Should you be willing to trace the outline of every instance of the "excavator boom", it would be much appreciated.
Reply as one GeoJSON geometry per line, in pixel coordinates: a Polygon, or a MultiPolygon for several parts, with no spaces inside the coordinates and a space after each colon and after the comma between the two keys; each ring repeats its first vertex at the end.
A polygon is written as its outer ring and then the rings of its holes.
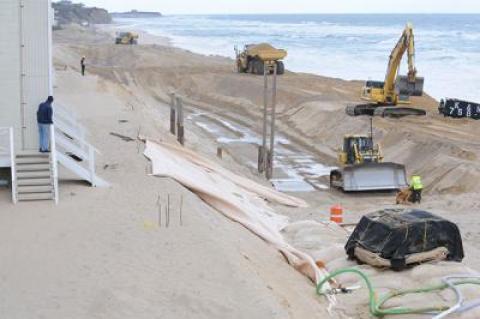
{"type": "MultiPolygon", "coordinates": [[[[398,104],[409,104],[409,96],[421,96],[423,93],[424,78],[417,76],[417,70],[415,66],[415,42],[413,30],[413,26],[408,22],[400,38],[391,52],[384,81],[367,81],[362,93],[362,99],[369,101],[372,105],[366,105],[369,110],[369,115],[373,115],[374,108],[380,106],[394,106],[398,104]],[[402,76],[398,75],[402,60],[402,58],[407,53],[408,63],[408,72],[406,76],[402,76]]],[[[358,107],[365,110],[365,104],[358,107]]],[[[412,115],[419,115],[418,112],[412,112],[412,115]]],[[[393,114],[395,110],[387,110],[393,114]]]]}
{"type": "MultiPolygon", "coordinates": [[[[408,85],[404,88],[399,88],[405,83],[415,84],[417,81],[417,71],[415,65],[415,45],[413,27],[409,22],[405,28],[399,40],[392,51],[390,56],[384,83],[384,93],[387,102],[390,98],[393,102],[397,93],[397,87],[406,93],[410,93],[408,85]],[[408,73],[406,77],[400,77],[398,85],[396,85],[397,81],[398,73],[403,56],[407,51],[408,63],[408,73]]],[[[419,90],[414,90],[411,93],[416,93],[414,92],[419,90]]],[[[422,84],[423,87],[423,80],[421,80],[422,84]]]]}

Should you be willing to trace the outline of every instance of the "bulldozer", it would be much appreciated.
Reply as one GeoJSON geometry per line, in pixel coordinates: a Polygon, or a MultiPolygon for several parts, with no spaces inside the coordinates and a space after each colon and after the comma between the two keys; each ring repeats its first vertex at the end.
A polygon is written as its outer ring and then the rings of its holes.
{"type": "Polygon", "coordinates": [[[361,92],[361,98],[369,103],[350,106],[347,107],[347,114],[354,116],[360,115],[381,116],[388,116],[397,117],[409,115],[426,115],[425,110],[409,107],[399,107],[398,104],[410,104],[409,100],[410,96],[423,96],[424,78],[417,76],[417,70],[415,66],[415,45],[413,28],[412,24],[408,23],[405,28],[400,38],[390,54],[386,75],[384,81],[367,81],[361,92]],[[408,74],[404,76],[398,74],[401,65],[402,59],[405,53],[407,53],[408,59],[408,74]]]}
{"type": "Polygon", "coordinates": [[[339,188],[346,192],[372,191],[385,190],[398,190],[408,186],[406,175],[406,171],[404,165],[387,162],[383,162],[383,156],[379,145],[374,145],[372,136],[360,135],[345,135],[343,142],[343,147],[339,154],[338,160],[342,167],[331,171],[330,176],[330,185],[335,188],[339,188]]]}
{"type": "Polygon", "coordinates": [[[269,66],[268,70],[272,74],[276,63],[278,75],[284,74],[285,69],[284,64],[281,60],[287,56],[287,51],[275,48],[271,45],[267,43],[263,43],[259,44],[247,44],[241,52],[236,45],[235,47],[237,73],[250,73],[259,75],[263,75],[265,71],[265,65],[269,66]]]}
{"type": "Polygon", "coordinates": [[[117,32],[115,40],[115,44],[135,45],[139,43],[138,42],[139,35],[135,33],[131,32],[117,32]]]}

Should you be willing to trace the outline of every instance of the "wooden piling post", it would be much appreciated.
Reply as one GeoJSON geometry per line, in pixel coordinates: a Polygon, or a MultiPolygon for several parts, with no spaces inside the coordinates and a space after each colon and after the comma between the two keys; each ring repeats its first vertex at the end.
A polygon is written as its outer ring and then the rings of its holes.
{"type": "Polygon", "coordinates": [[[222,147],[218,146],[220,147],[217,147],[217,157],[221,159],[222,159],[223,155],[223,151],[222,147]]]}
{"type": "Polygon", "coordinates": [[[184,120],[183,107],[183,103],[181,98],[177,97],[176,99],[177,113],[177,136],[178,142],[182,145],[184,145],[184,120]]]}
{"type": "Polygon", "coordinates": [[[258,148],[258,172],[261,174],[263,174],[265,169],[265,158],[266,158],[265,154],[265,150],[262,145],[259,145],[258,148]]]}
{"type": "Polygon", "coordinates": [[[170,106],[170,130],[171,134],[175,135],[176,133],[175,123],[176,119],[176,95],[175,93],[171,93],[170,95],[171,99],[170,106]]]}
{"type": "Polygon", "coordinates": [[[166,216],[166,220],[165,225],[166,223],[166,228],[170,227],[169,226],[170,220],[170,194],[167,195],[167,199],[166,216]]]}

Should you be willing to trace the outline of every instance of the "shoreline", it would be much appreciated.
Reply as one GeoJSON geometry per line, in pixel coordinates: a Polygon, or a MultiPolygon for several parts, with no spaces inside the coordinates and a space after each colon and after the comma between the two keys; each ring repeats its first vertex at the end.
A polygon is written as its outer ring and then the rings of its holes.
{"type": "MultiPolygon", "coordinates": [[[[220,53],[209,53],[201,52],[191,48],[182,46],[174,43],[175,39],[167,35],[158,35],[151,32],[135,26],[131,28],[126,24],[113,20],[111,25],[96,25],[99,26],[101,31],[104,27],[106,31],[123,30],[129,30],[137,33],[143,37],[144,41],[140,40],[140,44],[150,45],[148,44],[168,46],[177,49],[208,57],[217,57],[230,60],[233,64],[235,60],[231,55],[223,55],[220,53]]],[[[370,78],[366,79],[362,78],[362,79],[356,77],[327,75],[321,72],[305,71],[298,71],[290,69],[287,64],[286,71],[297,74],[301,74],[317,76],[330,79],[357,82],[364,84],[366,81],[371,80],[370,78]]],[[[441,98],[445,98],[445,96],[435,97],[429,94],[427,89],[423,95],[433,99],[439,104],[441,98]]],[[[377,80],[383,80],[384,74],[382,77],[378,77],[377,80]]],[[[191,15],[194,16],[211,16],[209,15],[191,15]]],[[[321,14],[312,14],[313,16],[318,15],[323,15],[321,14]]],[[[402,14],[392,14],[395,15],[402,16],[402,14]]]]}
{"type": "MultiPolygon", "coordinates": [[[[116,24],[114,20],[111,25],[96,25],[100,26],[99,31],[101,32],[105,32],[111,35],[114,35],[116,30],[127,30],[132,31],[140,35],[140,44],[151,45],[159,45],[171,47],[176,49],[181,50],[206,57],[216,57],[230,60],[233,66],[236,60],[231,57],[218,54],[208,54],[195,51],[191,49],[182,47],[175,44],[174,43],[172,38],[168,36],[163,36],[157,35],[142,29],[134,28],[128,28],[128,26],[117,23],[116,24]],[[144,39],[142,42],[142,38],[144,39]]],[[[297,74],[301,74],[319,77],[352,82],[358,82],[363,84],[367,80],[351,79],[347,79],[339,77],[335,77],[324,75],[320,73],[308,72],[299,72],[291,70],[286,67],[285,71],[297,74]]],[[[434,99],[438,102],[440,101],[433,97],[432,97],[426,92],[424,94],[434,99]]]]}

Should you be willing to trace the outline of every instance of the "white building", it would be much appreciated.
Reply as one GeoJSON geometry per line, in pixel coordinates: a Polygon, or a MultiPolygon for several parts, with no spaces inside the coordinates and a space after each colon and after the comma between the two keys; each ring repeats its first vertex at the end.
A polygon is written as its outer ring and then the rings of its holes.
{"type": "Polygon", "coordinates": [[[51,130],[51,154],[38,154],[39,143],[36,113],[39,104],[50,95],[54,95],[52,91],[53,68],[52,63],[52,35],[53,13],[50,0],[0,0],[0,167],[11,167],[12,201],[23,200],[58,199],[58,184],[57,163],[59,163],[93,185],[104,184],[95,174],[94,149],[91,145],[85,142],[85,131],[69,113],[62,110],[60,105],[54,103],[54,125],[51,130]],[[72,153],[77,160],[71,158],[72,153]]]}
{"type": "Polygon", "coordinates": [[[44,101],[52,93],[51,70],[51,22],[53,18],[50,0],[0,0],[0,90],[1,94],[0,103],[1,114],[0,119],[0,127],[14,127],[14,143],[16,151],[25,150],[38,150],[38,131],[36,121],[36,111],[39,104],[44,101]]]}

